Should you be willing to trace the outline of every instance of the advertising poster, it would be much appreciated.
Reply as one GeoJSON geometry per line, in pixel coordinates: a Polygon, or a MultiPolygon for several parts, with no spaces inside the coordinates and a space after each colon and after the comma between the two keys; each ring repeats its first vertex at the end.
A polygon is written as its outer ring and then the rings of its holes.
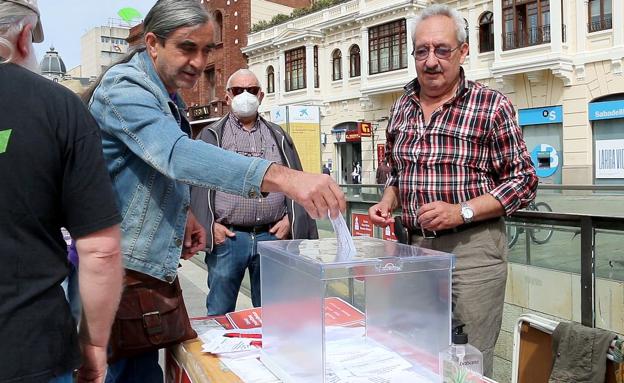
{"type": "Polygon", "coordinates": [[[385,240],[393,241],[397,241],[397,238],[394,231],[394,223],[389,224],[386,228],[381,228],[382,232],[382,239],[385,240]]]}
{"type": "Polygon", "coordinates": [[[352,226],[351,230],[352,236],[364,236],[373,237],[373,226],[368,214],[360,214],[352,213],[351,222],[352,226]]]}
{"type": "Polygon", "coordinates": [[[377,166],[380,166],[385,160],[385,144],[377,144],[377,166]]]}
{"type": "Polygon", "coordinates": [[[596,178],[624,178],[624,139],[618,139],[616,140],[597,140],[595,143],[596,148],[595,153],[595,166],[596,178]]]}
{"type": "Polygon", "coordinates": [[[320,125],[320,112],[319,107],[315,106],[297,105],[276,107],[271,110],[271,117],[273,122],[281,126],[289,133],[292,138],[301,160],[302,164],[303,170],[314,173],[321,173],[321,160],[320,125]]]}

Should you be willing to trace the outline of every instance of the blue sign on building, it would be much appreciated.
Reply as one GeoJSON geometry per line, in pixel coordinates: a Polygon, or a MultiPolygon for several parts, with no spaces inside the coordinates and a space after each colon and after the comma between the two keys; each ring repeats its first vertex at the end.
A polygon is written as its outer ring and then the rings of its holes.
{"type": "Polygon", "coordinates": [[[562,106],[548,106],[546,107],[535,108],[525,109],[520,109],[518,112],[519,118],[519,123],[521,126],[530,125],[551,124],[556,123],[562,123],[562,106]]]}
{"type": "Polygon", "coordinates": [[[549,144],[539,144],[530,153],[536,172],[537,176],[543,178],[552,176],[559,169],[559,156],[557,150],[549,144]]]}
{"type": "Polygon", "coordinates": [[[624,118],[624,100],[618,100],[614,101],[610,101],[598,102],[589,103],[589,121],[597,120],[612,119],[624,118]]]}

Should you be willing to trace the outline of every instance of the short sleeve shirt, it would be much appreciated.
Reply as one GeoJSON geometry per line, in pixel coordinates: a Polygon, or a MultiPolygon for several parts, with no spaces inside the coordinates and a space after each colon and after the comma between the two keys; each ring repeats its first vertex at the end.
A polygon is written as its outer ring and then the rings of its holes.
{"type": "Polygon", "coordinates": [[[65,88],[14,64],[1,64],[0,70],[0,212],[0,321],[0,381],[46,382],[55,374],[63,373],[79,366],[80,358],[75,324],[71,315],[60,284],[68,273],[67,250],[60,228],[65,227],[75,239],[119,223],[120,219],[109,176],[104,164],[99,130],[96,123],[77,96],[65,88]]]}

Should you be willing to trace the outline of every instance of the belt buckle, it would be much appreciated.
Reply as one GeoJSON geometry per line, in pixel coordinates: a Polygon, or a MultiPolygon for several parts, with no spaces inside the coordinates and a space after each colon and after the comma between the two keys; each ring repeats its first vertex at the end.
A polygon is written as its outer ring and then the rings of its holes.
{"type": "Polygon", "coordinates": [[[436,231],[430,231],[423,229],[425,228],[420,227],[420,230],[423,238],[426,239],[433,239],[437,238],[437,234],[436,231]]]}
{"type": "Polygon", "coordinates": [[[161,313],[158,311],[151,311],[153,312],[144,313],[142,316],[143,322],[143,326],[147,332],[149,336],[156,334],[162,333],[163,331],[161,317],[161,313]],[[155,317],[153,321],[152,320],[153,317],[155,317]]]}

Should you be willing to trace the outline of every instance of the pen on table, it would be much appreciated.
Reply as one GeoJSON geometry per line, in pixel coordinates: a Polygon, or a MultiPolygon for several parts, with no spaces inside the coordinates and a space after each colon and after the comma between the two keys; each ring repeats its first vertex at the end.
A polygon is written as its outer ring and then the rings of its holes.
{"type": "Polygon", "coordinates": [[[238,338],[249,338],[260,339],[262,338],[262,334],[252,333],[227,333],[223,334],[224,337],[228,337],[233,338],[231,337],[238,338]]]}

